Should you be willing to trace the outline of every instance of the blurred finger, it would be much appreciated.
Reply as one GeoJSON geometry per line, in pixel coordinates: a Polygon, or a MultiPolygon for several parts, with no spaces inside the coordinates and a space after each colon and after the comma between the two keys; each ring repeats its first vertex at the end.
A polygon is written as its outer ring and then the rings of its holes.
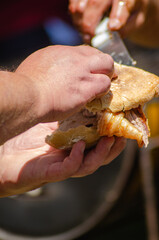
{"type": "Polygon", "coordinates": [[[121,27],[120,34],[122,37],[123,38],[124,38],[134,33],[136,29],[138,29],[145,20],[145,15],[141,12],[142,13],[138,13],[132,16],[131,15],[130,21],[128,21],[126,25],[122,28],[121,27]]]}
{"type": "Polygon", "coordinates": [[[126,25],[121,28],[120,32],[122,36],[122,37],[126,37],[130,34],[134,34],[134,32],[142,26],[146,20],[147,8],[146,2],[140,6],[138,6],[138,10],[133,12],[133,13],[129,18],[126,25]]]}
{"type": "Polygon", "coordinates": [[[73,21],[76,26],[79,30],[80,32],[80,29],[82,22],[83,13],[84,9],[84,5],[83,8],[83,12],[82,9],[78,9],[81,8],[79,5],[80,0],[71,0],[69,6],[69,10],[72,16],[73,21]]]}
{"type": "Polygon", "coordinates": [[[83,13],[82,30],[81,28],[84,37],[85,39],[89,37],[87,36],[90,35],[92,37],[94,34],[95,29],[98,23],[99,23],[105,12],[107,12],[109,8],[111,5],[111,0],[104,1],[102,0],[89,0],[86,7],[84,14],[83,13]]]}
{"type": "Polygon", "coordinates": [[[75,13],[76,11],[79,0],[69,0],[69,8],[70,12],[75,13]]]}
{"type": "Polygon", "coordinates": [[[88,0],[70,0],[69,3],[69,9],[72,14],[79,13],[83,13],[86,7],[88,0]]]}
{"type": "Polygon", "coordinates": [[[123,26],[125,25],[133,10],[134,10],[136,1],[134,0],[114,0],[114,2],[112,6],[111,12],[109,17],[110,17],[109,21],[108,26],[111,30],[118,30],[123,26]]]}
{"type": "Polygon", "coordinates": [[[87,5],[88,0],[79,0],[76,7],[76,11],[80,13],[83,13],[87,5]]]}

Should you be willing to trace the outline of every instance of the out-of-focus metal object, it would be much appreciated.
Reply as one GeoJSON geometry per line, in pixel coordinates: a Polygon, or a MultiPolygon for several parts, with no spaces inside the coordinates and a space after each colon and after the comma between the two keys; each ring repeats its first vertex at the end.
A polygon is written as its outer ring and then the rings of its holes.
{"type": "Polygon", "coordinates": [[[107,26],[109,18],[107,18],[107,17],[103,19],[97,27],[95,31],[95,36],[92,38],[91,43],[92,46],[97,48],[103,52],[108,54],[111,55],[115,62],[126,65],[133,66],[136,64],[136,63],[130,55],[127,49],[118,32],[114,31],[110,31],[107,26]]]}

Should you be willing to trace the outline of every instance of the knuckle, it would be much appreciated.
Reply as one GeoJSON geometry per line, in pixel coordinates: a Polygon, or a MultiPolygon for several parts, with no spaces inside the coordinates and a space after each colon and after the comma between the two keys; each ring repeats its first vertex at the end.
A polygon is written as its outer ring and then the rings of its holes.
{"type": "MultiPolygon", "coordinates": [[[[93,48],[85,44],[82,45],[77,46],[77,48],[82,52],[80,53],[87,53],[91,51],[92,49],[93,48]]],[[[84,55],[85,55],[86,54],[84,54],[84,55]]]]}
{"type": "Polygon", "coordinates": [[[110,87],[111,83],[111,81],[109,77],[110,76],[108,76],[104,74],[100,74],[99,73],[98,78],[97,80],[102,84],[105,86],[110,87]]]}
{"type": "Polygon", "coordinates": [[[89,6],[91,6],[98,7],[100,5],[100,1],[98,0],[89,0],[89,6]]]}
{"type": "Polygon", "coordinates": [[[104,85],[105,83],[105,90],[106,92],[109,91],[109,90],[111,86],[111,82],[110,78],[107,77],[105,80],[104,85]]]}
{"type": "Polygon", "coordinates": [[[112,57],[110,55],[106,54],[106,59],[107,57],[106,61],[107,59],[107,63],[112,70],[114,67],[114,61],[112,57]]]}
{"type": "Polygon", "coordinates": [[[106,66],[110,68],[111,69],[115,68],[114,67],[114,62],[113,58],[109,55],[99,51],[100,50],[94,49],[98,51],[94,57],[95,57],[95,60],[98,60],[106,63],[106,66]]]}
{"type": "Polygon", "coordinates": [[[94,53],[92,57],[91,55],[92,62],[98,63],[97,64],[102,62],[102,58],[101,54],[94,53]]]}

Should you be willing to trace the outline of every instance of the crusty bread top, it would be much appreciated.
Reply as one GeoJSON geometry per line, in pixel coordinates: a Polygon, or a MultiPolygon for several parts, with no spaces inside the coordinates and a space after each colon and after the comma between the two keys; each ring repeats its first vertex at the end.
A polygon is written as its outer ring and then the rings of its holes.
{"type": "Polygon", "coordinates": [[[86,107],[87,107],[89,111],[99,111],[105,109],[107,109],[113,112],[118,112],[135,108],[151,100],[151,99],[159,94],[159,77],[153,74],[143,70],[135,67],[127,66],[115,63],[115,66],[116,72],[118,76],[116,79],[112,80],[110,91],[105,95],[100,98],[96,99],[89,103],[88,103],[86,107]]]}

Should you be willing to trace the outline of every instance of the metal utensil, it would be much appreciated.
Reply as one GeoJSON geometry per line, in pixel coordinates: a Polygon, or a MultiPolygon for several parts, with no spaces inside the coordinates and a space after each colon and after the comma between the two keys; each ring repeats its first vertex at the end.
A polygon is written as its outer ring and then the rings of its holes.
{"type": "Polygon", "coordinates": [[[110,31],[107,26],[108,22],[109,19],[107,17],[103,19],[97,27],[95,31],[95,35],[92,39],[91,44],[92,46],[97,48],[103,52],[108,54],[111,55],[115,62],[116,61],[118,63],[131,66],[134,66],[136,63],[130,55],[125,45],[119,35],[118,32],[114,31],[110,31]]]}

